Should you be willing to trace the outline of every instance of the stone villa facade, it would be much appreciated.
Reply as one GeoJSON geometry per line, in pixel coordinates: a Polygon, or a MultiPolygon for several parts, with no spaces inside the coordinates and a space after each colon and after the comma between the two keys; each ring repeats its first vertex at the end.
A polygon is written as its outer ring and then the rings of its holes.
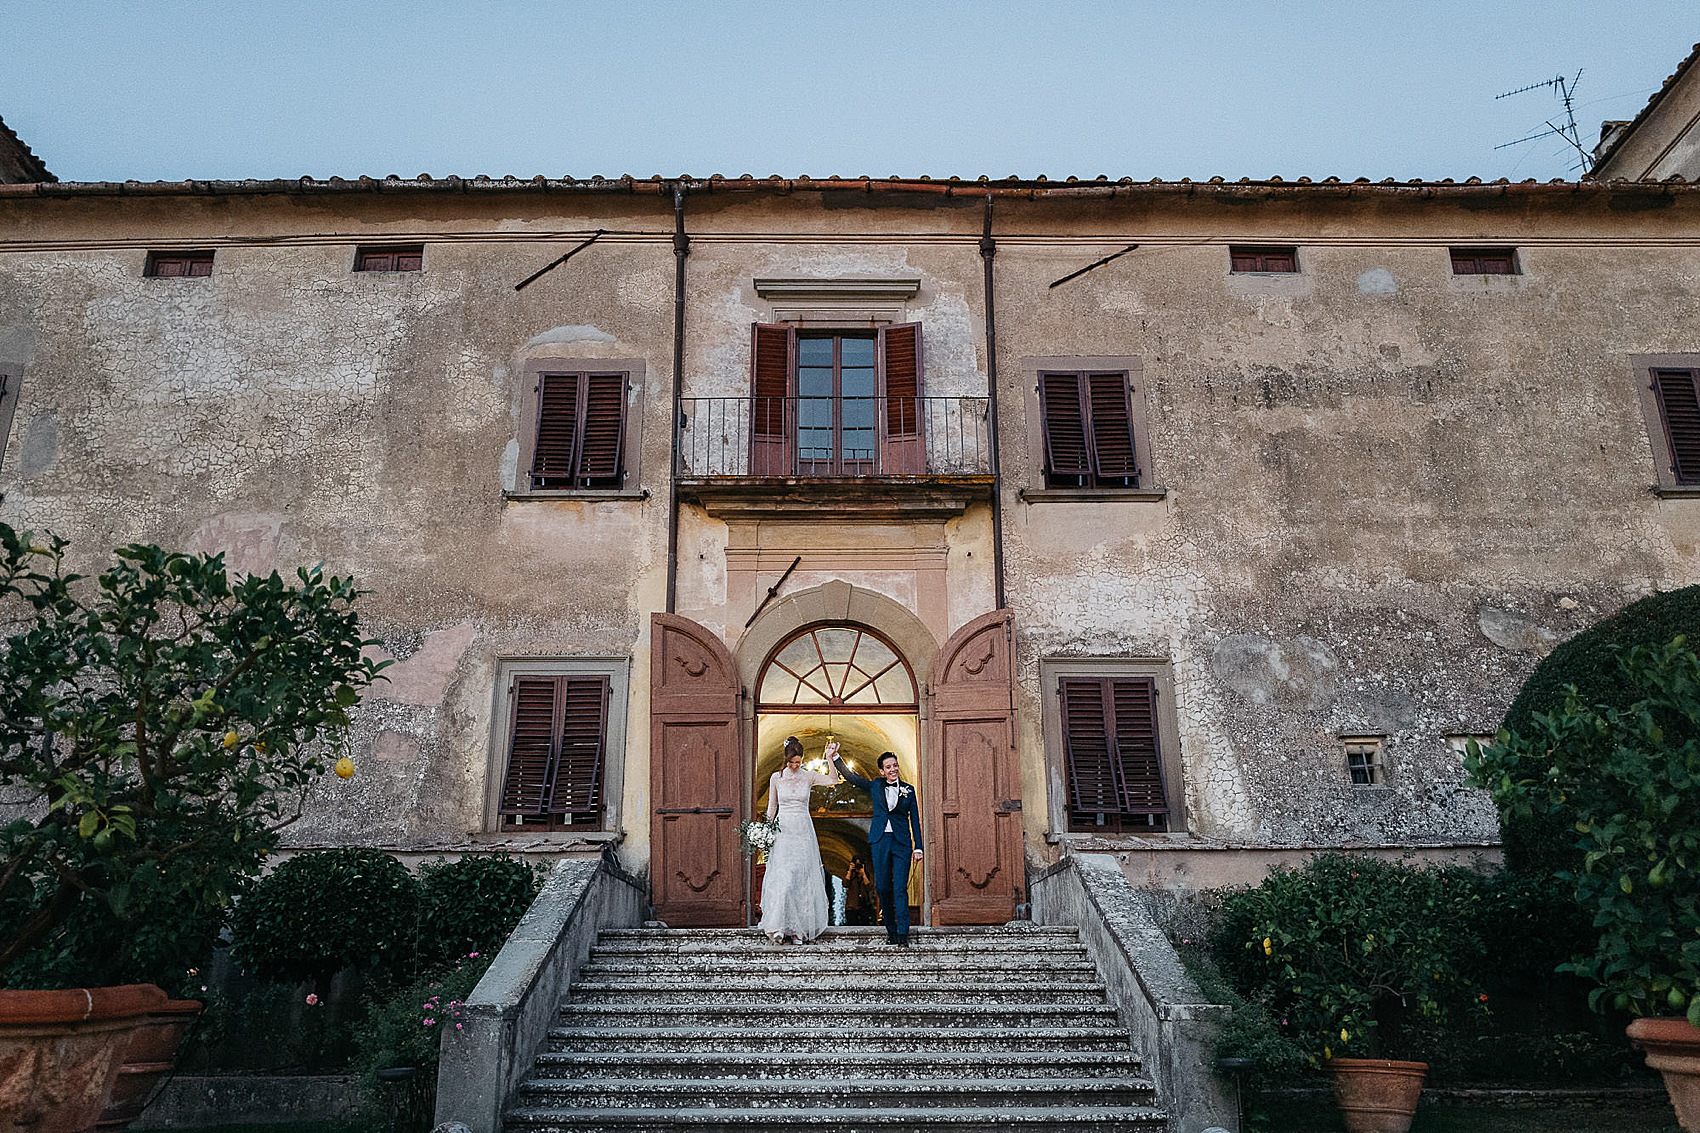
{"type": "MultiPolygon", "coordinates": [[[[929,856],[911,899],[931,923],[999,923],[1020,913],[1030,874],[1069,853],[1112,852],[1136,884],[1186,888],[1246,880],[1318,847],[1353,846],[1461,857],[1491,852],[1498,835],[1488,799],[1462,785],[1461,744],[1494,728],[1524,676],[1553,644],[1647,592],[1700,582],[1700,190],[1684,180],[1493,183],[475,178],[75,184],[40,179],[0,185],[0,521],[72,537],[79,566],[130,540],[219,552],[241,572],[322,563],[365,584],[367,629],[395,663],[361,709],[354,780],[321,788],[297,842],[594,854],[610,843],[670,924],[749,924],[760,884],[737,853],[737,823],[756,811],[785,735],[801,735],[811,756],[834,734],[862,766],[894,749],[925,804],[929,856]]],[[[860,845],[855,797],[821,794],[816,817],[829,867],[842,876],[860,845]]]]}

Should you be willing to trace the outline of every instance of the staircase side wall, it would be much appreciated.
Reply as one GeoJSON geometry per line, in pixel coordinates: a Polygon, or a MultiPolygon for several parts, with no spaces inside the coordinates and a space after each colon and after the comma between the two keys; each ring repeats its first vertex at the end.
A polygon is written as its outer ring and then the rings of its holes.
{"type": "Polygon", "coordinates": [[[463,1029],[443,1034],[435,1122],[462,1122],[474,1133],[499,1133],[507,1100],[526,1078],[581,964],[601,930],[639,925],[649,905],[643,885],[605,858],[598,860],[563,860],[557,863],[542,890],[463,1007],[463,1029]]]}
{"type": "Polygon", "coordinates": [[[1213,1127],[1237,1129],[1236,1098],[1214,1070],[1213,1040],[1229,1009],[1206,1001],[1142,899],[1110,855],[1071,855],[1030,882],[1033,917],[1039,924],[1076,926],[1125,1025],[1132,1033],[1147,1074],[1157,1086],[1158,1101],[1168,1114],[1168,1133],[1199,1133],[1213,1127]]]}

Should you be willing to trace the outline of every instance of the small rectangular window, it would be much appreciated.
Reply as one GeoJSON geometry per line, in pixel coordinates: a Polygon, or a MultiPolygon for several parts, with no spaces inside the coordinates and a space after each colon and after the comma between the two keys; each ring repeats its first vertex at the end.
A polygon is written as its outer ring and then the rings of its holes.
{"type": "Polygon", "coordinates": [[[546,372],[538,375],[536,418],[530,481],[532,491],[621,488],[624,476],[624,445],[627,378],[626,372],[590,372],[568,373],[546,372]]]}
{"type": "Polygon", "coordinates": [[[1516,262],[1515,248],[1451,248],[1450,252],[1453,275],[1511,275],[1520,274],[1516,262]]]}
{"type": "Polygon", "coordinates": [[[1127,372],[1039,372],[1040,411],[1044,429],[1046,487],[1133,488],[1141,485],[1129,378],[1127,372]]]}
{"type": "Polygon", "coordinates": [[[189,251],[149,251],[144,271],[144,276],[163,278],[192,277],[209,277],[212,273],[214,258],[214,250],[193,250],[189,251]]]}
{"type": "Polygon", "coordinates": [[[585,827],[600,829],[603,823],[604,778],[610,684],[608,676],[576,676],[518,675],[510,687],[510,723],[508,753],[498,809],[501,828],[540,831],[585,827]]]}
{"type": "Polygon", "coordinates": [[[1297,247],[1286,246],[1230,246],[1231,272],[1236,273],[1298,273],[1297,247]]]}
{"type": "Polygon", "coordinates": [[[354,270],[360,272],[405,272],[422,270],[423,244],[408,244],[404,245],[370,245],[357,247],[354,270]]]}
{"type": "Polygon", "coordinates": [[[1342,737],[1347,774],[1353,786],[1369,786],[1380,785],[1385,781],[1382,760],[1383,737],[1359,736],[1342,737]]]}
{"type": "Polygon", "coordinates": [[[1062,677],[1058,687],[1064,755],[1069,790],[1068,829],[1083,832],[1161,832],[1169,829],[1170,808],[1163,778],[1156,682],[1153,677],[1062,677]]]}

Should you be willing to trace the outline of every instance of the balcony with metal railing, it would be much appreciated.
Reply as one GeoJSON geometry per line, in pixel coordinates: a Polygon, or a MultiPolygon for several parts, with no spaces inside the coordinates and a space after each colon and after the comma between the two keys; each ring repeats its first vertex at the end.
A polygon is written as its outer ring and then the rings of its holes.
{"type": "Polygon", "coordinates": [[[682,398],[675,474],[684,494],[715,510],[777,510],[791,512],[825,504],[854,511],[928,512],[941,509],[957,515],[971,500],[988,496],[992,479],[990,400],[983,396],[780,397],[746,396],[682,398]]]}

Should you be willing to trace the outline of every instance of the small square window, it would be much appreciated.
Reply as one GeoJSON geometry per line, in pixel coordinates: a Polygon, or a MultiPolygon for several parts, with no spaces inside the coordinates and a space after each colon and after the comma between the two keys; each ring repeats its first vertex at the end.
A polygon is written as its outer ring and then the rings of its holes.
{"type": "Polygon", "coordinates": [[[1297,247],[1284,246],[1230,246],[1231,273],[1298,273],[1297,247]]]}
{"type": "Polygon", "coordinates": [[[143,274],[147,277],[169,278],[182,277],[209,277],[212,273],[214,258],[214,250],[193,250],[189,251],[149,251],[143,274]]]}
{"type": "Polygon", "coordinates": [[[1520,274],[1517,264],[1515,248],[1451,248],[1450,252],[1453,275],[1511,275],[1520,274]]]}
{"type": "Polygon", "coordinates": [[[1347,774],[1354,786],[1374,786],[1384,784],[1384,769],[1382,763],[1383,738],[1378,736],[1342,736],[1347,774]]]}
{"type": "Polygon", "coordinates": [[[405,272],[422,270],[423,244],[403,245],[370,245],[357,248],[354,267],[356,272],[405,272]]]}

